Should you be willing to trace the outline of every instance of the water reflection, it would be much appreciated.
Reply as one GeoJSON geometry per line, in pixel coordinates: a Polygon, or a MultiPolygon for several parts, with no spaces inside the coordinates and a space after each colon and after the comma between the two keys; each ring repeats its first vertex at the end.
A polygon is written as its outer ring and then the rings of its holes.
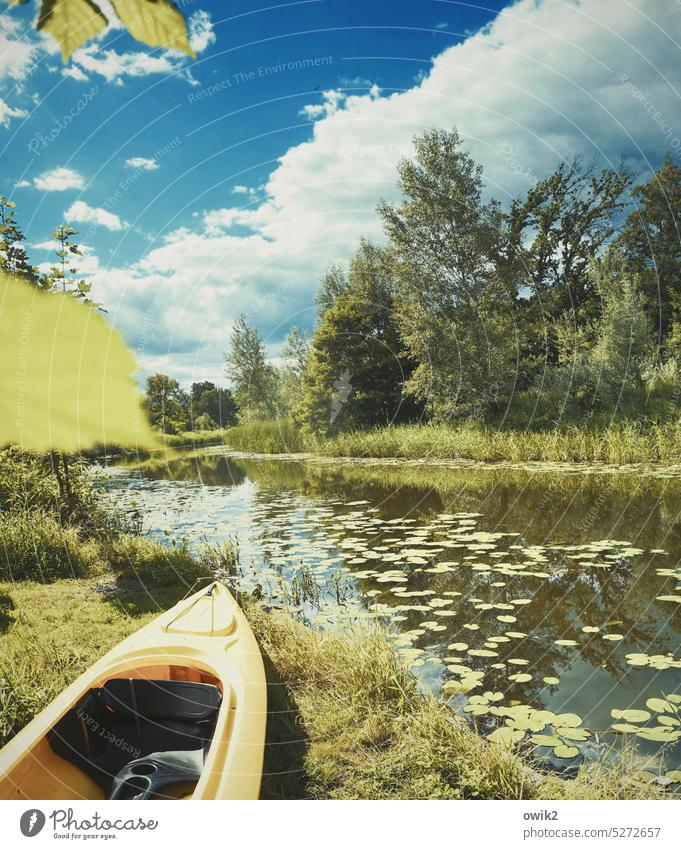
{"type": "MultiPolygon", "coordinates": [[[[502,693],[505,706],[515,702],[562,715],[576,713],[592,734],[580,751],[586,754],[613,723],[611,709],[645,708],[646,700],[677,692],[679,681],[681,616],[679,571],[681,486],[678,481],[492,470],[464,470],[321,464],[249,459],[202,453],[117,474],[114,487],[143,508],[150,533],[186,536],[194,543],[239,536],[246,586],[258,585],[269,600],[306,603],[301,588],[317,585],[322,596],[381,618],[393,631],[396,647],[426,686],[457,694],[458,706],[485,693],[502,693]]],[[[669,750],[676,741],[675,715],[652,716],[648,726],[669,728],[669,750]]],[[[501,717],[479,702],[476,721],[491,728],[501,717]]],[[[657,752],[661,743],[639,738],[642,752],[657,752]]]]}

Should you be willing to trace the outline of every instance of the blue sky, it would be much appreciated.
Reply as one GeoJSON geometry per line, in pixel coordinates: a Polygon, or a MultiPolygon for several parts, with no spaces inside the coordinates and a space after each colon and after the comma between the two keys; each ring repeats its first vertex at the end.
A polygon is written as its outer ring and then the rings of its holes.
{"type": "Polygon", "coordinates": [[[81,50],[65,65],[49,36],[34,33],[35,3],[6,10],[0,18],[0,192],[15,199],[34,263],[47,262],[50,252],[49,231],[64,219],[74,224],[87,251],[81,268],[138,358],[141,376],[161,370],[187,383],[204,378],[222,382],[222,356],[233,320],[242,311],[262,332],[274,358],[290,325],[312,326],[318,275],[330,261],[345,262],[361,234],[382,239],[374,205],[381,198],[395,199],[395,164],[409,152],[412,135],[432,126],[458,127],[473,155],[483,164],[489,193],[508,201],[576,152],[595,154],[607,165],[624,158],[645,177],[669,148],[676,157],[680,149],[678,37],[681,33],[681,5],[651,0],[522,0],[518,3],[398,2],[334,0],[266,5],[184,0],[196,61],[172,51],[149,50],[115,27],[81,50]]]}

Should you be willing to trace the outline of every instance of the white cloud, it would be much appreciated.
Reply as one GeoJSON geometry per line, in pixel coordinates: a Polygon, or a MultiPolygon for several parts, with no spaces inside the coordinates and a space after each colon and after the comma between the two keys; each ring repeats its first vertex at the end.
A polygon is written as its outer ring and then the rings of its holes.
{"type": "Polygon", "coordinates": [[[211,44],[215,43],[216,39],[210,14],[204,10],[200,10],[193,14],[189,19],[188,24],[189,40],[191,48],[198,54],[204,52],[211,44]]]}
{"type": "Polygon", "coordinates": [[[80,223],[85,223],[93,225],[100,226],[112,231],[118,231],[127,226],[126,222],[122,221],[120,217],[102,208],[92,207],[82,201],[78,200],[72,204],[64,214],[65,220],[80,223]]]}
{"type": "Polygon", "coordinates": [[[159,164],[153,159],[139,156],[130,158],[125,161],[125,166],[130,168],[148,171],[159,170],[159,164]]]}
{"type": "Polygon", "coordinates": [[[62,70],[62,75],[73,79],[77,81],[84,81],[88,79],[87,75],[83,72],[81,68],[74,64],[68,66],[62,70]]]}
{"type": "Polygon", "coordinates": [[[263,200],[247,210],[231,208],[208,210],[196,218],[197,226],[174,231],[162,244],[153,247],[143,261],[125,269],[99,270],[96,298],[105,302],[114,321],[128,336],[143,364],[161,362],[176,375],[203,374],[210,363],[217,378],[231,321],[242,311],[275,343],[281,339],[280,321],[311,323],[319,273],[330,260],[346,261],[361,234],[381,240],[383,230],[374,209],[379,198],[396,199],[396,163],[411,151],[411,137],[430,127],[458,127],[469,150],[484,167],[487,192],[503,200],[526,191],[533,178],[542,176],[579,150],[600,155],[604,164],[617,162],[621,154],[644,170],[675,139],[661,130],[656,112],[672,127],[678,113],[678,95],[670,81],[678,78],[678,47],[663,33],[676,31],[681,7],[648,0],[581,0],[580,4],[548,0],[524,0],[504,10],[483,32],[441,52],[416,86],[384,97],[376,91],[362,96],[331,91],[304,113],[314,118],[310,139],[285,151],[264,188],[263,200]],[[143,333],[145,322],[153,329],[143,333]]]}
{"type": "Polygon", "coordinates": [[[236,185],[232,190],[233,195],[234,194],[248,194],[249,190],[248,187],[241,185],[236,185]]]}
{"type": "Polygon", "coordinates": [[[8,127],[10,122],[13,118],[21,118],[26,117],[28,113],[24,109],[10,107],[1,97],[0,99],[0,125],[4,127],[8,127]]]}
{"type": "Polygon", "coordinates": [[[31,183],[27,180],[23,179],[16,183],[15,188],[25,188],[30,187],[31,183]]]}
{"type": "Polygon", "coordinates": [[[300,110],[300,114],[311,120],[324,117],[329,117],[335,114],[341,106],[346,98],[345,94],[338,90],[329,90],[322,93],[323,101],[321,104],[310,104],[306,105],[300,110]]]}
{"type": "Polygon", "coordinates": [[[179,55],[164,53],[153,55],[146,51],[119,53],[112,49],[100,49],[97,43],[92,43],[75,51],[72,58],[74,63],[82,70],[97,74],[103,77],[108,81],[121,84],[126,77],[134,78],[157,74],[162,75],[171,75],[181,70],[185,60],[179,55]]]}
{"type": "Polygon", "coordinates": [[[74,170],[63,167],[57,167],[40,175],[34,179],[34,184],[36,188],[44,191],[62,191],[72,189],[83,189],[85,184],[84,179],[79,173],[74,170]]]}
{"type": "Polygon", "coordinates": [[[22,26],[18,20],[10,18],[6,10],[1,15],[0,46],[0,79],[9,79],[17,81],[23,80],[33,69],[34,58],[37,51],[37,45],[33,42],[23,39],[11,37],[20,35],[22,26]]]}

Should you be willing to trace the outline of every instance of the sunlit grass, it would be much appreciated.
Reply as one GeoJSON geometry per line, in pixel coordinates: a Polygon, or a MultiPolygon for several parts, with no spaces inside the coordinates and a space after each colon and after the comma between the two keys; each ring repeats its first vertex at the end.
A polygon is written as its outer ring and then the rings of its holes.
{"type": "Polygon", "coordinates": [[[671,464],[681,461],[681,425],[675,421],[664,423],[648,422],[641,424],[626,422],[600,428],[568,425],[549,430],[524,430],[504,429],[472,423],[455,425],[437,424],[404,425],[343,433],[324,439],[312,439],[288,421],[264,421],[249,423],[212,433],[213,439],[232,449],[262,453],[290,453],[307,452],[330,456],[397,458],[463,459],[486,462],[599,462],[619,465],[644,462],[671,464]]]}

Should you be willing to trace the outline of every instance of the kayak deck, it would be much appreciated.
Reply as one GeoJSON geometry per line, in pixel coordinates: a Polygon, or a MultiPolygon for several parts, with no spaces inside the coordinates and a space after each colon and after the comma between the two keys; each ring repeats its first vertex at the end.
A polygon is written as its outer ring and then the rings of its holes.
{"type": "Polygon", "coordinates": [[[71,685],[0,752],[0,799],[80,799],[257,798],[262,769],[266,712],[265,681],[261,655],[247,621],[226,588],[218,583],[180,603],[120,644],[71,685]]]}

